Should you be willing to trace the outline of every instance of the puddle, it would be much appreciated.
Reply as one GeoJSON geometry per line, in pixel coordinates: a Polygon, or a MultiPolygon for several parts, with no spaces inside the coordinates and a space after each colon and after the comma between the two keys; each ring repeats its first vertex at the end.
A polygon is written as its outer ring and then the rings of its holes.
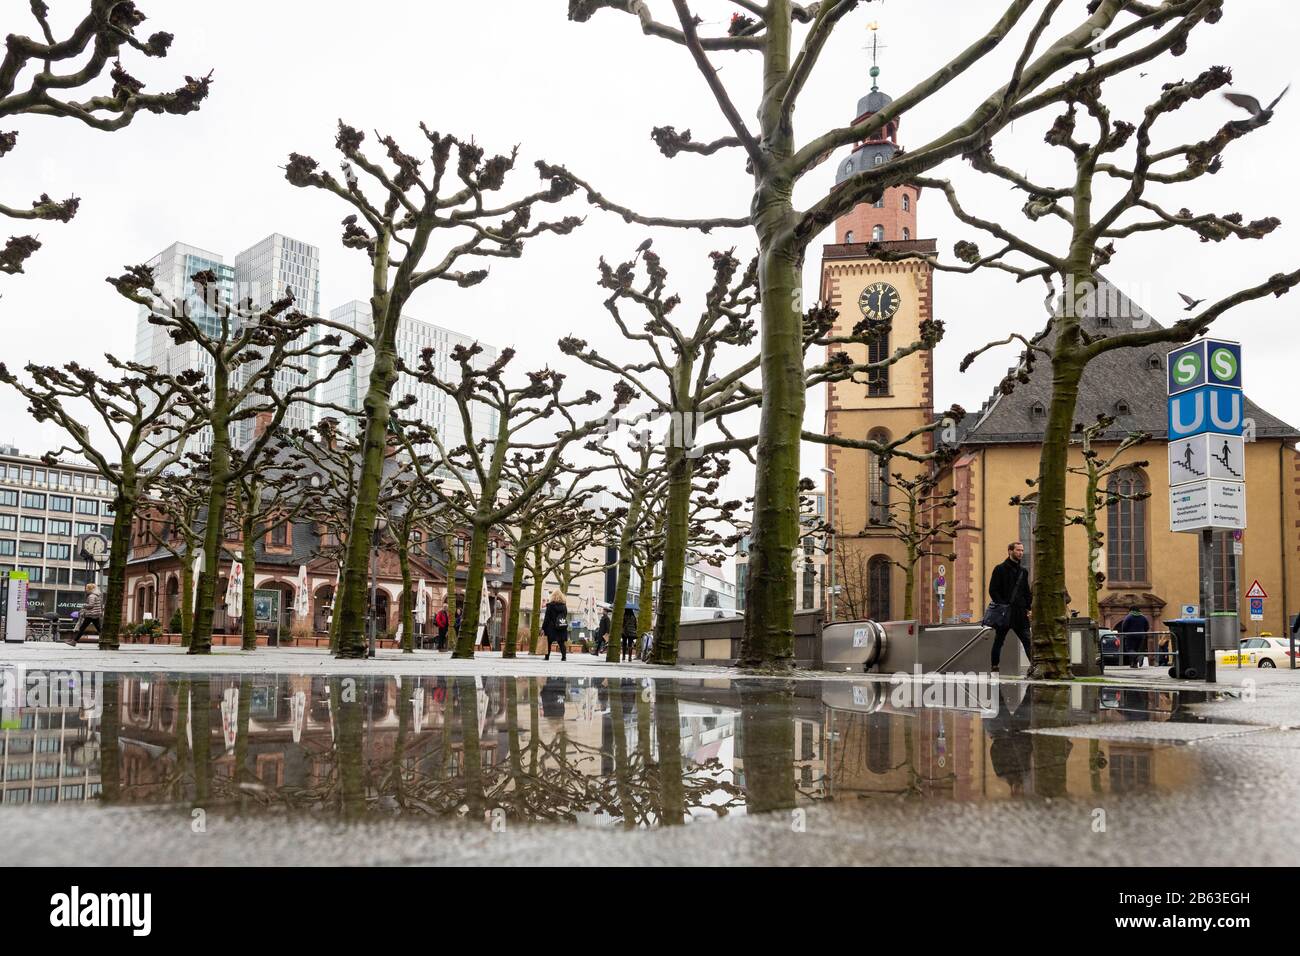
{"type": "Polygon", "coordinates": [[[1106,793],[1176,790],[1199,779],[1196,749],[1150,739],[1091,739],[1030,731],[1125,722],[1205,721],[1187,708],[1207,698],[1204,692],[959,681],[922,686],[879,680],[816,682],[570,678],[120,674],[10,673],[0,736],[0,779],[4,805],[38,812],[53,804],[153,806],[232,813],[325,814],[344,819],[462,818],[596,826],[655,827],[828,801],[899,800],[1027,800],[1106,793]]]}

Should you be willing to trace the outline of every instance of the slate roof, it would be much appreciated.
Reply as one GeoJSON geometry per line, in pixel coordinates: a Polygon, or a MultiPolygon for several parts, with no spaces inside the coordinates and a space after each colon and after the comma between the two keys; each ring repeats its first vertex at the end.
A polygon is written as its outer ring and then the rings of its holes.
{"type": "MultiPolygon", "coordinates": [[[[1117,423],[1102,437],[1118,440],[1131,431],[1149,432],[1154,440],[1167,440],[1167,353],[1182,344],[1161,344],[1155,346],[1117,349],[1102,354],[1085,368],[1075,413],[1075,423],[1093,422],[1099,414],[1114,415],[1117,423]]],[[[1035,405],[1046,411],[1052,396],[1052,366],[1045,356],[1039,355],[1027,384],[1017,384],[1013,393],[1005,395],[995,392],[979,411],[966,415],[958,441],[963,445],[1042,442],[1047,416],[1035,413],[1035,405]]],[[[1110,284],[1101,279],[1098,299],[1102,308],[1086,308],[1080,324],[1091,333],[1114,335],[1132,328],[1164,327],[1110,284]]],[[[1300,430],[1262,409],[1246,396],[1244,414],[1255,421],[1256,438],[1300,439],[1300,430]]],[[[1049,347],[1055,339],[1054,332],[1042,343],[1049,347]]]]}

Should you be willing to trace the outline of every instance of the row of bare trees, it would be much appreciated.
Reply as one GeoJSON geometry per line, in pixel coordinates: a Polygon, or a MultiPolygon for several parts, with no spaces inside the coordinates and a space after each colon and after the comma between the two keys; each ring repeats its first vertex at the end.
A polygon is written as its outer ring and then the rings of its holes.
{"type": "MultiPolygon", "coordinates": [[[[317,400],[318,387],[368,350],[372,358],[341,508],[335,653],[363,656],[368,555],[386,494],[403,503],[400,540],[431,524],[467,529],[465,605],[456,656],[472,656],[490,540],[506,532],[520,568],[532,548],[535,613],[553,542],[594,533],[620,544],[615,616],[624,613],[632,561],[643,561],[642,586],[660,568],[655,661],[675,662],[682,582],[688,562],[725,539],[743,503],[713,498],[733,452],[754,462],[743,664],[782,669],[792,663],[801,442],[810,440],[938,465],[953,451],[938,441],[928,453],[907,446],[960,410],[889,444],[811,432],[803,425],[806,389],[835,381],[855,381],[938,343],[943,323],[927,321],[917,339],[876,362],[854,362],[847,349],[887,334],[889,323],[867,319],[838,336],[830,308],[800,301],[807,248],[832,221],[900,184],[926,187],[944,196],[957,220],[995,240],[991,254],[966,238],[954,245],[955,264],[932,258],[934,267],[957,275],[990,268],[1049,287],[1049,319],[1033,337],[1012,332],[967,357],[963,369],[990,347],[1020,343],[1022,365],[1001,386],[1010,391],[1037,359],[1051,362],[1053,385],[1037,485],[1034,674],[1068,676],[1063,624],[1065,483],[1080,381],[1089,362],[1114,349],[1189,341],[1237,305],[1294,287],[1300,270],[1240,289],[1171,326],[1097,336],[1081,323],[1120,240],[1150,232],[1191,231],[1203,241],[1263,238],[1278,220],[1191,211],[1156,195],[1218,172],[1228,145],[1268,125],[1274,109],[1237,95],[1250,118],[1228,122],[1198,142],[1156,146],[1160,121],[1231,82],[1223,66],[1167,83],[1137,118],[1121,119],[1106,94],[1116,80],[1186,52],[1193,32],[1220,20],[1224,0],[1094,0],[1076,14],[1058,0],[1011,0],[974,42],[877,112],[803,139],[796,136],[796,105],[829,40],[861,0],[731,2],[744,10],[722,35],[708,35],[688,0],[672,0],[673,19],[657,20],[644,0],[569,0],[569,18],[584,22],[603,9],[634,16],[644,34],[682,48],[716,104],[726,130],[710,142],[661,126],[652,135],[665,156],[741,151],[753,198],[747,215],[675,218],[647,215],[618,204],[562,165],[536,163],[542,186],[502,197],[518,154],[488,155],[476,142],[426,128],[419,155],[341,122],[334,142],[341,158],[338,176],[307,155],[292,154],[284,171],[291,185],[328,192],[347,207],[341,242],[366,256],[373,327],[361,331],[297,312],[291,298],[268,304],[225,301],[212,274],[193,276],[196,297],[169,298],[142,265],[109,280],[177,343],[197,342],[210,372],[170,374],[110,360],[116,379],[76,367],[28,369],[31,385],[0,369],[40,418],[56,421],[119,490],[108,601],[119,610],[129,522],[143,494],[179,463],[181,442],[200,433],[211,437],[199,467],[206,495],[202,568],[189,629],[191,653],[208,651],[224,520],[232,496],[249,516],[285,452],[280,426],[293,402],[348,416],[317,400]],[[572,334],[559,339],[561,351],[612,379],[612,399],[570,393],[555,368],[516,372],[512,349],[484,365],[477,346],[452,352],[453,375],[441,375],[429,352],[413,362],[399,354],[397,329],[410,296],[436,280],[467,288],[488,279],[488,261],[520,257],[529,239],[570,234],[582,220],[543,213],[574,195],[641,227],[743,230],[757,252],[748,262],[732,249],[712,254],[713,282],[686,322],[650,239],[619,265],[599,264],[605,309],[628,345],[628,355],[603,355],[572,334]],[[860,172],[799,208],[794,190],[836,150],[871,137],[1001,55],[1006,81],[971,95],[957,122],[915,124],[938,130],[928,142],[860,172]],[[994,158],[993,140],[1014,121],[1045,123],[1047,144],[1065,151],[1072,174],[1058,183],[1033,180],[994,158]],[[1026,194],[1020,215],[969,212],[952,182],[930,173],[957,160],[1026,194]],[[442,392],[461,419],[465,440],[454,448],[426,422],[404,416],[414,399],[393,393],[403,372],[442,392]],[[612,462],[579,463],[580,451],[612,424],[650,422],[655,447],[612,462]],[[117,440],[119,461],[105,459],[68,403],[88,402],[117,440]],[[714,59],[727,54],[761,60],[752,90],[724,82],[714,59]],[[590,525],[582,507],[608,486],[621,503],[590,525]],[[302,385],[277,389],[272,373],[285,365],[302,371],[302,385]],[[245,422],[257,421],[256,437],[235,449],[230,436],[245,422]],[[752,122],[735,105],[741,97],[759,104],[752,122]],[[394,449],[401,451],[400,476],[385,475],[394,449]],[[484,431],[475,408],[490,408],[492,427],[484,431]]],[[[108,110],[122,126],[137,109],[183,113],[201,101],[207,80],[155,101],[126,76],[110,98],[51,105],[51,63],[94,40],[93,66],[126,42],[152,56],[166,51],[164,40],[134,41],[134,5],[95,0],[91,17],[68,44],[14,41],[0,72],[0,107],[90,120],[108,110]],[[12,93],[14,76],[38,60],[46,63],[26,99],[12,93]]],[[[946,526],[936,504],[934,519],[907,523],[926,532],[909,546],[909,557],[927,551],[946,526]]],[[[902,488],[914,505],[934,497],[932,483],[902,488]]],[[[511,589],[516,614],[525,577],[518,569],[511,589]]],[[[572,567],[574,551],[552,566],[572,567]]]]}

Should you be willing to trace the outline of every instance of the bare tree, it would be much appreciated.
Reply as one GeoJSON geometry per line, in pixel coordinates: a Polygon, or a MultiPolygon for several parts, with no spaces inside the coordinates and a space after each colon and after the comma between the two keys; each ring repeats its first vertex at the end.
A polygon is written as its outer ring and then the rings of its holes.
{"type": "Polygon", "coordinates": [[[670,126],[657,127],[651,134],[666,157],[741,149],[754,190],[748,215],[678,219],[644,215],[612,201],[579,179],[589,201],[634,223],[701,229],[748,227],[758,241],[760,298],[764,304],[760,338],[763,399],[757,454],[754,524],[746,602],[745,662],[767,666],[788,666],[793,657],[794,571],[789,558],[800,537],[798,495],[800,442],[805,405],[800,274],[808,245],[838,217],[950,159],[978,150],[1008,123],[1051,106],[1104,79],[1139,67],[1165,51],[1183,52],[1192,27],[1219,18],[1223,0],[1175,0],[1157,5],[1135,0],[1094,0],[1084,16],[1060,14],[1061,0],[1046,1],[1037,18],[1027,17],[1034,0],[1010,0],[986,33],[883,108],[850,125],[823,131],[800,143],[794,130],[797,102],[832,33],[861,2],[854,0],[739,2],[745,13],[733,19],[724,36],[703,35],[688,0],[672,0],[676,23],[657,21],[645,0],[569,0],[568,18],[584,22],[603,8],[635,16],[644,34],[683,47],[704,81],[729,131],[704,143],[670,126]],[[968,114],[953,126],[943,122],[930,142],[853,175],[803,209],[794,206],[794,187],[837,149],[867,140],[957,81],[996,52],[1008,47],[1007,81],[998,88],[976,91],[968,114]],[[730,89],[712,60],[713,54],[759,54],[762,68],[751,90],[730,89]],[[732,98],[743,91],[758,101],[757,129],[745,121],[732,98]],[[1008,42],[1007,37],[1026,18],[1032,22],[1023,44],[1008,42]],[[1057,32],[1040,51],[1049,27],[1057,32]]]}
{"type": "Polygon", "coordinates": [[[165,473],[154,482],[148,505],[159,520],[150,521],[146,530],[146,540],[168,552],[179,564],[181,641],[187,647],[193,618],[194,589],[193,559],[201,546],[203,538],[200,519],[208,499],[207,479],[208,469],[201,460],[185,462],[182,467],[165,473]]]}
{"type": "Polygon", "coordinates": [[[107,354],[108,365],[121,375],[109,378],[73,362],[62,367],[26,365],[32,384],[24,384],[0,362],[0,381],[16,389],[29,403],[28,411],[37,422],[51,421],[67,434],[71,443],[43,456],[51,465],[66,452],[80,454],[115,488],[113,533],[110,549],[102,631],[98,643],[102,650],[117,650],[124,604],[126,569],[133,523],[138,507],[153,484],[180,461],[184,441],[207,421],[208,394],[201,372],[190,370],[167,376],[153,367],[123,362],[107,354]],[[116,461],[101,449],[101,439],[84,422],[88,412],[102,424],[111,439],[116,461]]]}
{"type": "MultiPolygon", "coordinates": [[[[124,45],[148,57],[165,58],[174,36],[158,31],[142,41],[135,32],[146,18],[131,0],[90,0],[86,14],[64,38],[58,39],[51,24],[47,2],[32,0],[28,4],[40,36],[9,33],[0,67],[0,119],[24,114],[75,119],[95,130],[111,132],[128,126],[139,111],[181,115],[197,110],[208,93],[211,76],[199,78],[187,77],[184,85],[169,93],[145,93],[144,84],[127,72],[119,59],[124,45]],[[110,93],[77,100],[70,98],[73,91],[86,87],[102,76],[107,69],[112,83],[110,93]]],[[[19,220],[69,221],[78,211],[80,200],[75,196],[59,201],[43,193],[27,209],[0,204],[0,215],[19,220]]],[[[0,253],[0,273],[23,273],[24,261],[42,245],[34,235],[11,236],[0,253]]],[[[17,131],[0,132],[0,160],[16,146],[17,131]]]]}
{"type": "Polygon", "coordinates": [[[343,245],[365,252],[371,267],[371,332],[363,336],[374,355],[364,402],[363,462],[344,570],[343,604],[339,607],[339,657],[360,657],[366,652],[362,637],[368,544],[375,525],[383,463],[392,408],[392,390],[400,373],[396,339],[401,315],[412,293],[438,279],[468,288],[487,278],[487,269],[463,269],[477,258],[518,258],[527,239],[546,233],[567,234],[581,222],[576,218],[531,223],[535,208],[570,196],[575,187],[562,177],[552,177],[546,189],[495,205],[490,195],[501,189],[517,155],[485,157],[482,147],[421,127],[430,148],[428,165],[401,150],[392,137],[380,137],[389,162],[375,162],[362,152],[364,133],[340,122],[335,145],[343,157],[341,182],[306,155],[291,154],[285,176],[295,186],[322,189],[345,201],[354,211],[343,220],[343,245]],[[446,248],[440,254],[429,249],[436,235],[446,236],[446,248]],[[376,201],[366,195],[358,169],[380,198],[376,201]]]}
{"type": "Polygon", "coordinates": [[[151,267],[140,265],[109,281],[124,297],[148,309],[148,323],[162,327],[177,345],[193,341],[213,364],[205,400],[206,423],[211,431],[211,448],[206,460],[209,466],[209,498],[205,516],[204,561],[189,648],[189,654],[210,654],[215,595],[228,493],[232,484],[264,464],[263,456],[293,404],[316,404],[311,398],[317,386],[351,364],[362,343],[358,340],[345,350],[337,333],[311,341],[309,335],[319,320],[292,309],[293,297],[288,295],[264,308],[250,302],[227,302],[215,274],[208,269],[192,276],[195,297],[168,297],[155,285],[151,267]],[[247,420],[256,423],[258,431],[252,439],[232,455],[232,430],[247,420]],[[287,387],[276,387],[276,374],[287,368],[299,373],[297,382],[287,387]],[[335,358],[333,367],[320,361],[335,358]]]}
{"type": "Polygon", "coordinates": [[[873,500],[869,502],[877,517],[876,524],[883,526],[904,548],[903,560],[890,558],[891,563],[904,573],[905,583],[903,619],[915,619],[916,565],[926,557],[942,557],[955,562],[956,554],[936,549],[951,546],[960,522],[943,516],[950,513],[958,496],[955,490],[938,492],[939,476],[935,470],[928,470],[909,478],[898,472],[888,473],[888,458],[881,462],[883,487],[900,492],[899,496],[889,495],[885,501],[873,500]]]}
{"type": "Polygon", "coordinates": [[[487,368],[475,368],[474,361],[482,346],[456,346],[450,356],[459,368],[459,381],[447,381],[438,376],[432,364],[432,349],[425,349],[419,370],[410,370],[418,379],[442,391],[459,414],[465,437],[464,445],[448,448],[436,431],[421,422],[408,422],[404,439],[410,448],[430,444],[437,450],[435,456],[418,455],[412,460],[419,476],[438,499],[469,528],[471,532],[464,606],[455,657],[468,658],[473,656],[488,544],[494,528],[509,520],[546,486],[561,465],[566,448],[596,431],[618,408],[619,397],[611,411],[599,418],[580,423],[574,416],[575,410],[599,401],[599,394],[589,390],[575,399],[562,396],[563,375],[548,368],[528,373],[523,385],[508,385],[504,372],[514,357],[513,349],[506,349],[487,368]],[[544,453],[531,479],[523,486],[510,486],[506,481],[506,464],[514,453],[544,453]],[[474,407],[487,407],[495,413],[495,432],[490,435],[479,435],[473,412],[474,407]],[[549,437],[530,435],[533,428],[557,416],[563,424],[549,437]],[[429,473],[439,463],[452,474],[452,490],[445,490],[429,473]]]}

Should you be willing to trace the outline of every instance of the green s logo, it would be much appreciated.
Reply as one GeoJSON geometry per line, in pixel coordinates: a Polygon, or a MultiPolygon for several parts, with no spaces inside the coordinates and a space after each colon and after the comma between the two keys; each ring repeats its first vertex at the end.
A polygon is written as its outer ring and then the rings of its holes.
{"type": "Polygon", "coordinates": [[[1201,368],[1201,360],[1196,351],[1189,351],[1180,356],[1177,360],[1172,370],[1172,374],[1176,384],[1181,386],[1186,385],[1196,380],[1200,374],[1201,368]]]}
{"type": "Polygon", "coordinates": [[[1210,355],[1210,368],[1215,378],[1221,381],[1231,381],[1236,377],[1238,366],[1237,359],[1231,350],[1224,348],[1217,348],[1210,355]]]}

